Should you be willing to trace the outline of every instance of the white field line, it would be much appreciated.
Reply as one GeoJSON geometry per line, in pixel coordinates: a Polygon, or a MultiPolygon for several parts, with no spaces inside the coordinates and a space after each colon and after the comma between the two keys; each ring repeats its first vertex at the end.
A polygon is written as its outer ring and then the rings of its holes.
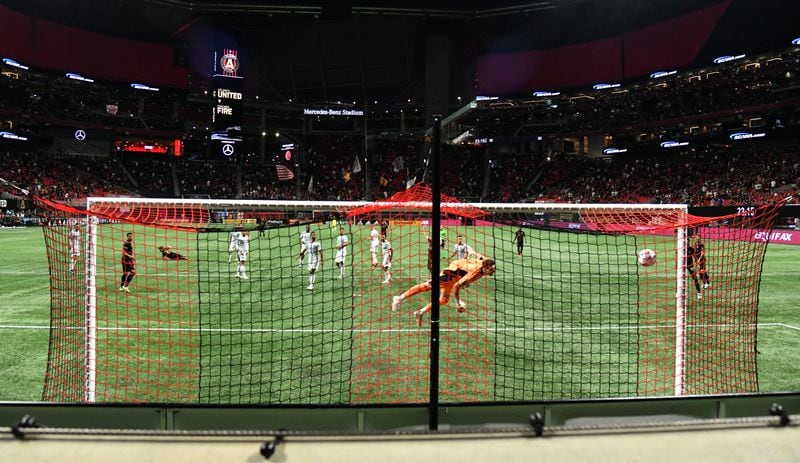
{"type": "MultiPolygon", "coordinates": [[[[342,333],[346,332],[363,333],[408,333],[428,330],[423,328],[405,329],[355,329],[339,328],[317,329],[265,328],[183,328],[161,327],[98,327],[99,331],[115,331],[134,332],[138,331],[153,332],[183,332],[206,333],[239,333],[243,334],[254,333],[309,333],[313,334],[326,333],[342,333]]],[[[625,331],[636,330],[637,326],[629,325],[604,325],[595,327],[544,327],[531,329],[526,328],[443,328],[439,331],[452,332],[561,332],[584,331],[625,331]]],[[[0,329],[41,330],[50,330],[50,325],[0,325],[0,329]]],[[[742,325],[728,324],[701,324],[697,325],[688,325],[687,328],[741,328],[742,325]]],[[[800,331],[800,327],[779,323],[761,323],[754,325],[759,328],[786,328],[800,331]]],[[[662,329],[674,329],[674,325],[665,324],[640,327],[645,330],[662,329]]],[[[60,329],[83,331],[85,327],[72,326],[74,327],[61,327],[60,329]]],[[[753,327],[753,325],[744,325],[748,327],[753,327]]]]}

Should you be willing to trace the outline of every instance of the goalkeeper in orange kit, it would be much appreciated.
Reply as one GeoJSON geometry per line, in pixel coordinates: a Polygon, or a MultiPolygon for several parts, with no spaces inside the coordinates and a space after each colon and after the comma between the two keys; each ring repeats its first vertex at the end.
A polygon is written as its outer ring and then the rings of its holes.
{"type": "MultiPolygon", "coordinates": [[[[465,288],[479,279],[487,275],[493,275],[496,270],[496,264],[494,260],[481,256],[471,259],[461,259],[454,261],[440,273],[440,297],[439,302],[440,306],[446,305],[452,295],[457,302],[457,311],[462,312],[466,311],[466,306],[460,298],[460,289],[465,288]]],[[[397,311],[401,302],[405,299],[420,293],[432,290],[432,284],[430,280],[413,286],[400,295],[393,297],[392,311],[397,311]]],[[[422,319],[425,313],[429,312],[431,308],[431,302],[414,313],[418,326],[422,326],[422,319]]]]}

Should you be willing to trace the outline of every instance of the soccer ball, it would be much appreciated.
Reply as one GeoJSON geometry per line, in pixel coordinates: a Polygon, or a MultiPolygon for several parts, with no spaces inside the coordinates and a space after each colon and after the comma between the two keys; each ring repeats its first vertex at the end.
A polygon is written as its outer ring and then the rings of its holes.
{"type": "Polygon", "coordinates": [[[652,265],[656,263],[656,252],[650,249],[643,249],[638,252],[637,256],[637,260],[638,264],[644,266],[648,266],[652,265]]]}

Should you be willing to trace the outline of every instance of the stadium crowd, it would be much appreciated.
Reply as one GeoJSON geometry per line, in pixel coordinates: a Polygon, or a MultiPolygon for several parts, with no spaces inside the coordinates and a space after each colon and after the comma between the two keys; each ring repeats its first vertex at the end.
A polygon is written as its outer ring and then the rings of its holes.
{"type": "MultiPolygon", "coordinates": [[[[793,193],[800,178],[798,142],[780,145],[780,140],[737,145],[715,142],[732,130],[752,127],[787,130],[787,139],[800,125],[800,74],[797,70],[798,51],[788,50],[742,64],[733,63],[601,91],[567,93],[546,98],[480,101],[456,122],[458,129],[510,140],[531,140],[535,133],[546,134],[550,140],[602,135],[636,144],[676,136],[707,141],[683,150],[640,149],[637,156],[591,157],[548,150],[517,150],[521,144],[513,141],[498,145],[442,144],[440,163],[443,193],[470,201],[659,202],[699,204],[750,204],[793,193]]],[[[291,159],[252,154],[229,160],[209,153],[207,113],[201,100],[174,91],[144,92],[109,83],[89,86],[57,76],[31,72],[6,74],[0,80],[2,130],[13,129],[34,140],[27,142],[0,140],[0,151],[6,153],[0,168],[0,193],[12,196],[35,194],[63,201],[79,201],[89,195],[130,194],[157,197],[197,197],[267,199],[354,200],[384,198],[426,178],[430,140],[422,136],[382,131],[365,138],[359,131],[303,130],[295,135],[301,142],[302,155],[291,159]],[[112,139],[132,132],[184,139],[186,152],[179,156],[127,153],[112,148],[112,139]],[[82,152],[53,131],[58,127],[87,127],[110,134],[94,147],[101,152],[82,152]]]]}

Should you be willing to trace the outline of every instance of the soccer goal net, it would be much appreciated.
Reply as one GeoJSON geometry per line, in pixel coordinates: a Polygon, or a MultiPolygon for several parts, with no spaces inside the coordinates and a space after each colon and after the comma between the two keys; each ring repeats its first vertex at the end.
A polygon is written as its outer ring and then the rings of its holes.
{"type": "Polygon", "coordinates": [[[210,404],[298,404],[427,403],[431,375],[437,375],[441,403],[714,394],[757,391],[756,322],[761,268],[769,234],[779,205],[759,207],[745,215],[706,218],[691,216],[681,205],[463,204],[452,198],[442,198],[441,235],[431,236],[431,190],[422,185],[376,203],[183,200],[92,198],[84,211],[40,199],[50,216],[43,222],[51,277],[51,323],[49,353],[43,398],[50,401],[206,403],[210,404]],[[433,258],[441,261],[439,370],[430,371],[430,268],[433,258]]]}

